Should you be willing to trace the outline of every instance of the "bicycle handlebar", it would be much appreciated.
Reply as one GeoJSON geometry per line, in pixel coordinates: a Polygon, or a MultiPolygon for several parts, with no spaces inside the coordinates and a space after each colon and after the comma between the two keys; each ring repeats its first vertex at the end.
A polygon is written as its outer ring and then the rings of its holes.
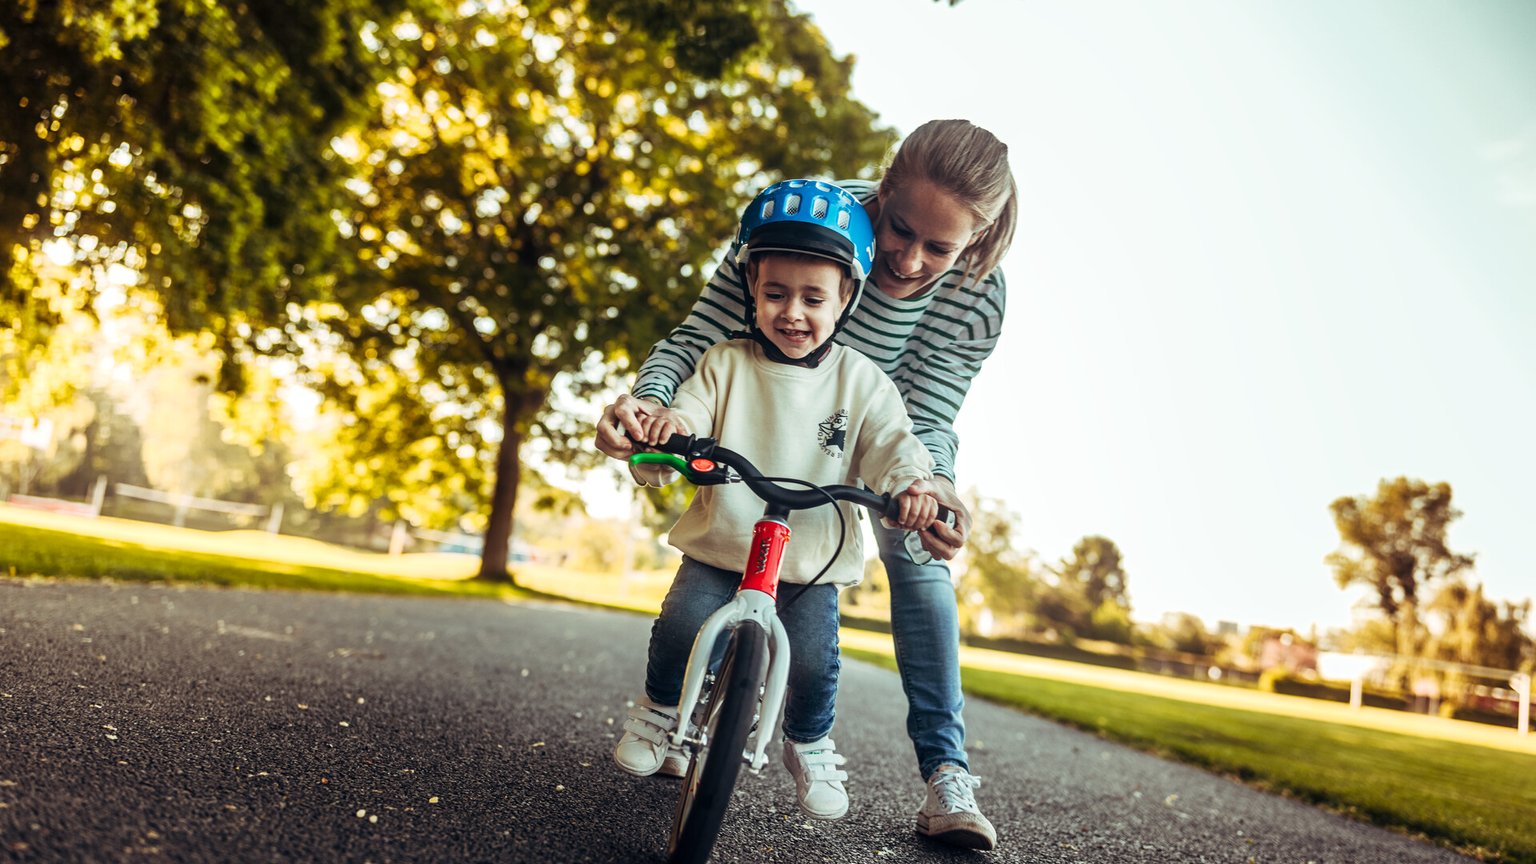
{"type": "MultiPolygon", "coordinates": [[[[654,446],[661,454],[638,453],[630,459],[644,463],[662,463],[673,467],[697,485],[716,485],[737,480],[722,468],[732,469],[751,490],[766,502],[791,510],[811,509],[827,502],[828,497],[866,507],[886,517],[896,518],[900,511],[899,501],[893,496],[879,494],[857,486],[837,484],[804,489],[788,489],[767,478],[745,456],[718,445],[714,438],[675,434],[665,442],[654,446]]],[[[955,524],[954,512],[940,504],[937,520],[951,526],[955,524]]]]}

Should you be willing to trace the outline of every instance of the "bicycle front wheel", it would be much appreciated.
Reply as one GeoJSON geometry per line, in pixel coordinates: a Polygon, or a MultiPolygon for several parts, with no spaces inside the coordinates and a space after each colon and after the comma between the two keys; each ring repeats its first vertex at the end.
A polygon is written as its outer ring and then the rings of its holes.
{"type": "Polygon", "coordinates": [[[725,657],[708,697],[706,716],[702,724],[703,743],[696,751],[684,777],[668,849],[669,864],[701,864],[707,860],[717,838],[737,778],[756,711],[768,657],[768,635],[758,623],[746,620],[733,630],[725,657]]]}

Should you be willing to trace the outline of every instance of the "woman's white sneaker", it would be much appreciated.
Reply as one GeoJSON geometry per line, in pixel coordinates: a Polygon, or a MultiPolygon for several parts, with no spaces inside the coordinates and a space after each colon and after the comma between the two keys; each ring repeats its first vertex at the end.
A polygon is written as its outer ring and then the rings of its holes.
{"type": "Polygon", "coordinates": [[[796,781],[798,803],[802,811],[811,818],[826,820],[840,819],[848,813],[849,800],[844,783],[848,778],[847,773],[839,768],[846,762],[845,757],[835,752],[834,742],[827,736],[815,741],[802,744],[785,739],[784,757],[786,766],[796,781]]]}
{"type": "Polygon", "coordinates": [[[622,770],[637,776],[651,776],[668,763],[668,736],[677,728],[677,707],[658,705],[643,695],[629,710],[623,726],[624,732],[615,748],[614,760],[622,770]]]}
{"type": "Polygon", "coordinates": [[[980,779],[957,766],[945,764],[933,772],[928,779],[926,800],[916,817],[916,832],[948,844],[974,849],[991,850],[996,844],[996,832],[989,820],[981,813],[974,799],[973,790],[980,785],[980,779]]]}

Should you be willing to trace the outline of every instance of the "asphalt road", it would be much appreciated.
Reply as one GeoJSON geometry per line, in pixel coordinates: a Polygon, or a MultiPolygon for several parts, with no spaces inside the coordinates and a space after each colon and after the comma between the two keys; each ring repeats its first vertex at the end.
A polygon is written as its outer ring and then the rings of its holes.
{"type": "MultiPolygon", "coordinates": [[[[660,862],[675,796],[675,780],[630,778],[609,759],[626,702],[638,690],[649,623],[644,617],[560,606],[0,579],[0,859],[13,861],[358,862],[660,862]]],[[[1000,850],[985,854],[945,849],[913,834],[912,818],[923,794],[903,725],[904,703],[895,673],[852,661],[845,666],[835,739],[849,760],[852,814],[838,823],[810,823],[796,814],[792,782],[776,760],[759,778],[744,774],[715,855],[722,862],[1002,861],[1007,862],[1451,862],[1471,859],[977,700],[967,710],[979,800],[1000,831],[1000,850]]]]}

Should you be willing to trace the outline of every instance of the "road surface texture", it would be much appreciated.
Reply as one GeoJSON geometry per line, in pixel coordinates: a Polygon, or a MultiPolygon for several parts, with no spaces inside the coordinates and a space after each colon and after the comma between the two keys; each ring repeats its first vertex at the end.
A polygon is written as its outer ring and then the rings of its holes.
{"type": "MultiPolygon", "coordinates": [[[[610,759],[626,706],[640,686],[649,621],[645,617],[568,606],[91,583],[0,580],[0,861],[340,862],[660,862],[675,800],[676,781],[622,775],[610,759]]],[[[904,699],[895,673],[851,661],[845,665],[835,738],[849,761],[852,813],[839,823],[812,823],[799,816],[779,757],[759,776],[744,774],[713,859],[722,862],[990,861],[995,862],[1447,862],[1468,860],[1432,845],[1361,824],[975,699],[966,711],[980,801],[1000,832],[1001,847],[991,854],[951,850],[916,836],[911,825],[923,792],[904,730],[904,699]]]]}

